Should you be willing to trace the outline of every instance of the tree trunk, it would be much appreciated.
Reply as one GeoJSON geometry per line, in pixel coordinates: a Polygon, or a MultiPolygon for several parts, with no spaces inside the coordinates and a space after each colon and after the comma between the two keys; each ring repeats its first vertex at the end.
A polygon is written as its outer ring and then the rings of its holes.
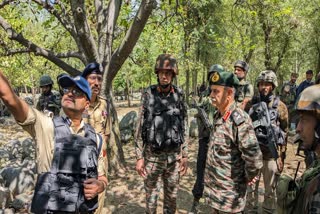
{"type": "Polygon", "coordinates": [[[108,166],[109,172],[111,175],[116,173],[120,170],[125,170],[126,168],[126,164],[122,147],[120,136],[119,123],[117,113],[112,97],[112,96],[110,91],[110,95],[107,100],[110,105],[110,109],[109,109],[111,117],[111,133],[109,142],[107,146],[108,162],[108,166]]]}
{"type": "Polygon", "coordinates": [[[127,77],[126,79],[125,94],[126,98],[128,102],[128,107],[131,107],[130,94],[130,92],[129,81],[127,77]]]}

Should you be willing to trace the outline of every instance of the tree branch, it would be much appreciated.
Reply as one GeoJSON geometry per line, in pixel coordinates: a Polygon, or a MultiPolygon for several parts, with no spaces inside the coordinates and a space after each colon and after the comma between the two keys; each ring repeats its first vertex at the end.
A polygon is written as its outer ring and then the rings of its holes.
{"type": "Polygon", "coordinates": [[[6,20],[1,16],[0,17],[0,23],[1,27],[5,30],[10,40],[14,40],[21,44],[21,45],[25,47],[35,54],[43,57],[49,60],[58,66],[62,69],[68,72],[69,74],[74,75],[78,75],[79,71],[66,63],[60,59],[52,52],[44,49],[38,46],[25,38],[24,38],[22,34],[18,34],[6,20]]]}
{"type": "Polygon", "coordinates": [[[90,30],[87,20],[85,8],[85,4],[84,0],[71,0],[70,2],[74,20],[76,30],[78,35],[77,35],[81,43],[79,47],[82,47],[83,49],[84,54],[86,58],[86,63],[97,61],[98,57],[98,54],[96,45],[93,37],[90,30]]]}
{"type": "Polygon", "coordinates": [[[105,83],[107,88],[110,89],[112,84],[112,80],[113,80],[117,72],[121,67],[129,55],[132,51],[140,36],[146,24],[148,19],[156,5],[156,0],[142,0],[140,7],[129,29],[126,34],[126,35],[121,44],[115,51],[112,55],[110,62],[107,69],[107,77],[105,77],[107,81],[105,83]]]}
{"type": "Polygon", "coordinates": [[[108,5],[107,22],[105,28],[106,31],[104,37],[105,38],[103,42],[102,40],[101,48],[102,47],[104,52],[102,62],[103,67],[104,67],[108,64],[109,64],[112,54],[112,48],[114,31],[117,20],[118,19],[121,6],[121,1],[115,0],[111,0],[108,5]]]}
{"type": "Polygon", "coordinates": [[[33,52],[28,49],[21,49],[19,50],[8,50],[3,54],[0,55],[3,56],[12,56],[18,54],[28,53],[33,52]]]}

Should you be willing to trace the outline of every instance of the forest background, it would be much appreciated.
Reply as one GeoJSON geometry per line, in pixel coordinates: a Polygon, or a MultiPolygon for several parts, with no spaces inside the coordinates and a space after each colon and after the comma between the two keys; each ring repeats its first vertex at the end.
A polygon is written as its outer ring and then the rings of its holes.
{"type": "Polygon", "coordinates": [[[95,61],[101,63],[104,71],[103,94],[110,102],[113,121],[113,139],[116,143],[109,148],[111,160],[111,169],[125,168],[125,160],[119,138],[118,120],[113,101],[116,94],[126,96],[130,107],[130,94],[157,82],[154,67],[156,57],[162,53],[171,53],[178,59],[179,75],[176,82],[187,94],[196,93],[197,86],[206,82],[207,69],[213,64],[221,64],[228,70],[233,70],[233,63],[240,58],[249,63],[250,69],[247,79],[254,84],[258,73],[266,69],[273,69],[277,74],[279,83],[289,79],[291,71],[300,74],[298,82],[302,81],[306,70],[311,69],[318,73],[320,69],[320,0],[305,1],[301,0],[137,0],[25,0],[1,0],[0,5],[0,67],[14,87],[28,89],[34,96],[41,75],[48,74],[55,80],[59,73],[79,74],[88,63],[95,61]]]}

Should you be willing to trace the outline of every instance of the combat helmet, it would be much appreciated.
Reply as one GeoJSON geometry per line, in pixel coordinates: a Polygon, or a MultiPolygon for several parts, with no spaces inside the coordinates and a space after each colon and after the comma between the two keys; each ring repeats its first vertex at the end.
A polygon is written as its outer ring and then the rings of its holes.
{"type": "Polygon", "coordinates": [[[159,70],[163,69],[166,70],[172,70],[174,74],[174,76],[178,75],[178,68],[176,59],[170,54],[162,54],[157,57],[155,67],[155,73],[157,74],[159,70]]]}
{"type": "Polygon", "coordinates": [[[258,87],[259,83],[263,81],[264,82],[268,82],[273,84],[273,88],[277,87],[278,86],[277,77],[275,73],[271,70],[264,70],[266,71],[262,71],[257,78],[257,85],[258,87]]]}
{"type": "Polygon", "coordinates": [[[234,65],[234,69],[236,67],[240,67],[241,68],[246,72],[248,72],[249,68],[248,64],[244,61],[240,60],[237,60],[234,65]]]}
{"type": "Polygon", "coordinates": [[[39,82],[40,82],[40,87],[46,86],[49,85],[53,85],[53,82],[50,76],[46,74],[45,74],[43,75],[42,75],[39,82]]]}
{"type": "Polygon", "coordinates": [[[320,84],[316,84],[316,85],[311,86],[303,90],[298,98],[296,103],[295,104],[295,110],[300,111],[308,111],[313,112],[316,116],[319,121],[320,117],[320,84]]]}
{"type": "Polygon", "coordinates": [[[219,73],[224,71],[224,69],[222,65],[218,64],[215,64],[211,66],[208,73],[207,77],[208,83],[210,80],[210,76],[211,78],[212,73],[216,71],[219,72],[219,73]]]}

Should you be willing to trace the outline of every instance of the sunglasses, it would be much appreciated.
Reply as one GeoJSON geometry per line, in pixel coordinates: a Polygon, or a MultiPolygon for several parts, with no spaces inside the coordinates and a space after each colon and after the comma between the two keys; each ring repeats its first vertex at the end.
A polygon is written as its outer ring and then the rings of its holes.
{"type": "Polygon", "coordinates": [[[74,95],[76,97],[83,97],[84,95],[84,94],[80,89],[74,88],[63,88],[62,91],[64,95],[69,94],[71,91],[72,95],[74,95]]]}

